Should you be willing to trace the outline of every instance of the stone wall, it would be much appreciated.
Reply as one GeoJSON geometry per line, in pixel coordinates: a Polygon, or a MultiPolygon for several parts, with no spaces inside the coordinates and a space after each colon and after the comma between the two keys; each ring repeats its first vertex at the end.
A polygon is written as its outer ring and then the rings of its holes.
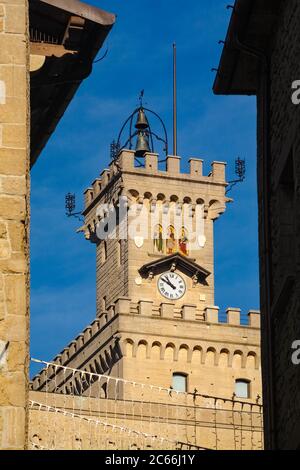
{"type": "Polygon", "coordinates": [[[0,449],[23,449],[26,445],[26,411],[28,380],[29,317],[28,313],[29,297],[28,246],[29,198],[29,135],[28,44],[27,29],[28,25],[27,8],[27,0],[0,0],[0,449]]]}
{"type": "MultiPolygon", "coordinates": [[[[249,325],[240,325],[240,309],[227,309],[227,324],[218,322],[218,308],[211,308],[206,310],[204,319],[197,317],[196,307],[189,310],[189,320],[183,318],[184,309],[181,313],[171,305],[157,309],[148,303],[134,304],[128,299],[118,299],[115,305],[110,306],[109,311],[96,319],[71,343],[53,360],[54,364],[43,370],[33,378],[32,387],[34,391],[58,391],[62,393],[73,393],[76,387],[76,378],[80,377],[80,373],[66,377],[64,369],[58,365],[91,373],[109,375],[112,381],[116,378],[164,387],[171,387],[173,373],[182,373],[187,375],[187,391],[193,393],[196,388],[200,393],[232,399],[235,390],[235,380],[242,379],[250,382],[250,400],[254,401],[261,396],[260,339],[260,313],[256,312],[249,312],[249,325]]],[[[93,388],[88,384],[80,394],[88,396],[93,388]]],[[[127,399],[132,398],[137,399],[138,395],[127,395],[127,399]]]]}
{"type": "Polygon", "coordinates": [[[292,103],[292,83],[296,80],[300,80],[300,29],[300,3],[296,0],[282,2],[282,9],[278,17],[277,31],[275,32],[270,55],[270,109],[263,109],[263,93],[261,89],[258,100],[259,118],[258,127],[259,135],[259,188],[260,228],[261,244],[260,248],[261,264],[260,272],[262,289],[261,308],[263,313],[266,308],[265,288],[271,294],[271,327],[263,321],[262,328],[263,368],[266,421],[266,447],[274,446],[280,449],[300,449],[300,387],[300,367],[292,364],[292,343],[300,338],[299,306],[300,224],[299,220],[300,184],[300,141],[299,132],[300,120],[299,107],[292,103]],[[267,172],[270,179],[270,190],[265,195],[262,182],[264,149],[263,139],[269,139],[270,151],[269,167],[267,172]],[[270,222],[271,249],[266,253],[264,243],[263,227],[265,226],[263,203],[267,199],[270,222]],[[263,121],[264,112],[268,113],[270,128],[270,135],[265,135],[266,130],[263,121]],[[271,275],[270,284],[266,286],[267,280],[267,263],[269,259],[271,275]],[[271,342],[271,360],[268,354],[268,342],[271,342]],[[269,381],[273,373],[273,382],[269,381]]]}
{"type": "MultiPolygon", "coordinates": [[[[178,395],[154,390],[149,398],[144,396],[142,400],[133,400],[129,398],[124,400],[61,395],[41,392],[30,392],[30,406],[29,445],[30,449],[113,450],[176,450],[184,450],[201,448],[217,450],[263,450],[262,406],[254,402],[248,403],[228,401],[211,397],[178,395]]],[[[141,391],[141,387],[135,387],[141,391]]]]}

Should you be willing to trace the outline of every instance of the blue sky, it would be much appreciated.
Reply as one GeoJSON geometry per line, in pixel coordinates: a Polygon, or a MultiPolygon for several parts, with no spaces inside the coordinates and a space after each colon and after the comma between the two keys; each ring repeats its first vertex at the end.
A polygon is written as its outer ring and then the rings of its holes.
{"type": "Polygon", "coordinates": [[[69,191],[76,193],[78,210],[82,210],[83,192],[109,163],[109,145],[117,135],[124,120],[137,105],[140,90],[145,88],[145,100],[148,106],[160,114],[165,121],[171,140],[172,120],[172,43],[176,40],[178,53],[178,153],[182,157],[184,169],[190,156],[203,157],[207,174],[213,160],[228,162],[227,175],[229,181],[234,175],[234,162],[237,155],[247,159],[247,180],[232,191],[234,203],[229,205],[225,214],[215,225],[215,261],[216,303],[223,312],[229,306],[242,308],[243,313],[258,308],[258,264],[256,174],[256,105],[254,97],[218,97],[213,95],[212,88],[214,76],[210,69],[218,65],[221,49],[218,40],[224,39],[231,11],[226,10],[227,0],[162,0],[158,1],[148,0],[105,0],[89,2],[117,14],[117,21],[104,46],[103,51],[108,47],[108,55],[104,60],[94,65],[93,73],[82,85],[32,171],[31,278],[31,356],[50,360],[95,317],[95,247],[75,232],[81,222],[65,217],[64,196],[69,191]]]}

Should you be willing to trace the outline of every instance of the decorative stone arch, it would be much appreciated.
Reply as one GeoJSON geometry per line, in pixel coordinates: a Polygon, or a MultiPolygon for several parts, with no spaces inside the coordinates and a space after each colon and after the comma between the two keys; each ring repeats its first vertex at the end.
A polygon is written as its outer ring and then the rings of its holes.
{"type": "Polygon", "coordinates": [[[157,201],[164,202],[166,201],[166,195],[162,193],[158,193],[156,199],[157,201]]]}
{"type": "Polygon", "coordinates": [[[138,191],[134,189],[131,189],[127,191],[127,196],[130,201],[134,202],[138,199],[139,195],[139,192],[138,191]]]}
{"type": "Polygon", "coordinates": [[[217,200],[212,200],[209,202],[208,215],[211,220],[215,220],[219,218],[220,215],[224,213],[226,209],[225,204],[217,200]]]}
{"type": "Polygon", "coordinates": [[[170,202],[174,203],[178,203],[179,199],[179,198],[178,196],[173,194],[173,195],[170,196],[170,202]]]}
{"type": "Polygon", "coordinates": [[[106,372],[108,369],[109,368],[103,356],[102,357],[102,353],[99,358],[100,359],[100,363],[101,369],[104,371],[102,372],[106,372]]]}
{"type": "Polygon", "coordinates": [[[144,340],[140,340],[137,345],[136,356],[137,358],[139,350],[141,346],[145,346],[146,355],[146,359],[150,359],[150,348],[149,344],[146,340],[142,339],[144,340]]]}
{"type": "Polygon", "coordinates": [[[216,354],[217,352],[215,348],[213,347],[208,347],[205,354],[205,364],[209,365],[208,364],[208,358],[210,354],[208,353],[212,353],[213,355],[213,359],[212,363],[214,364],[211,364],[215,366],[217,365],[216,358],[217,357],[216,354]]]}
{"type": "Polygon", "coordinates": [[[183,204],[187,204],[188,205],[192,204],[192,201],[191,197],[187,196],[186,195],[183,199],[183,204]]]}
{"type": "Polygon", "coordinates": [[[167,349],[172,349],[172,361],[175,361],[175,356],[176,358],[177,352],[176,354],[177,349],[174,343],[168,342],[162,350],[162,355],[164,360],[166,359],[166,355],[167,349]]]}
{"type": "Polygon", "coordinates": [[[122,349],[123,349],[122,353],[124,357],[130,357],[130,355],[128,355],[128,351],[129,351],[128,345],[131,345],[131,357],[135,357],[136,348],[135,347],[135,343],[132,338],[127,338],[122,341],[122,349]]]}
{"type": "Polygon", "coordinates": [[[144,195],[144,199],[146,200],[150,200],[148,201],[152,200],[153,196],[151,192],[145,192],[144,195]]]}
{"type": "Polygon", "coordinates": [[[116,362],[117,358],[117,354],[115,349],[111,343],[109,346],[109,352],[111,359],[113,365],[116,362]]]}
{"type": "Polygon", "coordinates": [[[102,373],[103,375],[103,370],[101,366],[100,359],[99,357],[99,360],[97,359],[94,360],[94,365],[96,372],[97,373],[101,375],[102,373]]]}
{"type": "Polygon", "coordinates": [[[104,353],[105,361],[109,369],[112,367],[113,363],[112,358],[109,351],[106,349],[105,348],[104,353]]]}
{"type": "Polygon", "coordinates": [[[204,205],[205,207],[205,200],[202,198],[197,198],[196,200],[196,204],[199,205],[204,205]]]}
{"type": "Polygon", "coordinates": [[[179,359],[181,351],[186,351],[186,362],[191,362],[187,360],[189,359],[190,347],[186,344],[181,344],[177,350],[175,358],[176,361],[179,361],[179,359]]]}
{"type": "Polygon", "coordinates": [[[240,368],[244,368],[245,366],[244,354],[242,350],[236,350],[233,352],[232,367],[235,367],[235,359],[238,355],[240,358],[240,368]]]}
{"type": "Polygon", "coordinates": [[[151,359],[153,356],[153,349],[158,347],[159,349],[159,359],[162,360],[163,358],[163,351],[162,344],[158,341],[154,341],[151,346],[151,359]]]}
{"type": "Polygon", "coordinates": [[[221,348],[218,356],[218,365],[222,365],[221,362],[222,356],[224,356],[226,355],[225,367],[229,367],[230,356],[230,352],[228,348],[221,348]]]}
{"type": "Polygon", "coordinates": [[[201,346],[197,345],[195,346],[194,346],[192,351],[191,352],[191,362],[194,363],[198,363],[198,362],[195,358],[197,354],[195,353],[199,353],[200,357],[200,359],[199,363],[202,364],[203,364],[203,348],[201,346]]]}
{"type": "Polygon", "coordinates": [[[258,354],[254,351],[249,351],[246,358],[246,365],[247,369],[249,367],[251,368],[251,366],[249,366],[249,361],[250,363],[249,358],[253,358],[254,368],[255,369],[259,369],[259,359],[258,354]]]}

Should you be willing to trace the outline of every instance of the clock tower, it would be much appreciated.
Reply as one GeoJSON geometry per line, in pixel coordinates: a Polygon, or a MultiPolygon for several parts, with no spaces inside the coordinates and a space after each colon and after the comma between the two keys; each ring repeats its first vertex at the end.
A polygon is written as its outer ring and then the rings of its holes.
{"type": "Polygon", "coordinates": [[[235,396],[253,403],[261,394],[260,348],[260,312],[250,310],[248,325],[241,321],[239,308],[227,308],[227,322],[219,321],[219,308],[215,306],[214,289],[214,223],[225,210],[228,199],[226,195],[225,162],[212,162],[210,174],[203,174],[203,160],[190,157],[188,165],[177,156],[169,155],[167,137],[160,137],[165,146],[163,157],[154,152],[153,141],[156,136],[152,131],[147,117],[150,112],[141,106],[129,118],[130,137],[124,145],[114,144],[111,163],[85,192],[84,224],[80,230],[96,249],[96,318],[55,357],[49,370],[43,370],[33,379],[33,392],[43,392],[52,387],[59,393],[71,395],[80,391],[82,395],[99,398],[98,384],[102,385],[100,398],[124,400],[147,401],[155,417],[155,402],[159,403],[160,397],[155,395],[153,387],[172,389],[184,393],[181,397],[194,396],[196,390],[209,399],[228,399],[231,407],[235,396]],[[64,377],[60,365],[73,370],[73,375],[64,377]],[[94,374],[91,380],[82,382],[82,376],[85,372],[94,374]]]}
{"type": "MultiPolygon", "coordinates": [[[[165,357],[166,350],[175,347],[175,343],[186,344],[200,336],[206,322],[218,322],[218,308],[214,306],[214,222],[225,210],[228,199],[225,194],[225,162],[213,162],[209,175],[203,175],[203,159],[189,158],[189,171],[181,172],[181,157],[168,155],[161,161],[161,157],[150,148],[151,129],[144,108],[140,107],[136,112],[137,116],[136,131],[137,140],[136,151],[129,147],[119,150],[110,164],[85,192],[84,227],[85,237],[96,245],[97,317],[101,324],[100,343],[111,343],[112,350],[118,344],[120,356],[110,367],[110,373],[126,379],[154,383],[163,383],[167,386],[171,385],[173,370],[164,371],[165,367],[156,358],[151,359],[153,346],[160,345],[159,357],[165,357]],[[138,357],[148,359],[149,367],[137,367],[138,357]]],[[[198,372],[191,370],[190,358],[186,357],[187,363],[180,366],[185,374],[196,376],[198,372]]]]}

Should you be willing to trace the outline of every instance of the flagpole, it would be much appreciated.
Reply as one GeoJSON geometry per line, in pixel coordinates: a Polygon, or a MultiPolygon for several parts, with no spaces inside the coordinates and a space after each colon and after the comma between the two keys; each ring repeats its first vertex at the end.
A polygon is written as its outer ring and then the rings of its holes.
{"type": "Polygon", "coordinates": [[[173,155],[177,157],[177,53],[176,44],[174,41],[173,46],[173,155]]]}

